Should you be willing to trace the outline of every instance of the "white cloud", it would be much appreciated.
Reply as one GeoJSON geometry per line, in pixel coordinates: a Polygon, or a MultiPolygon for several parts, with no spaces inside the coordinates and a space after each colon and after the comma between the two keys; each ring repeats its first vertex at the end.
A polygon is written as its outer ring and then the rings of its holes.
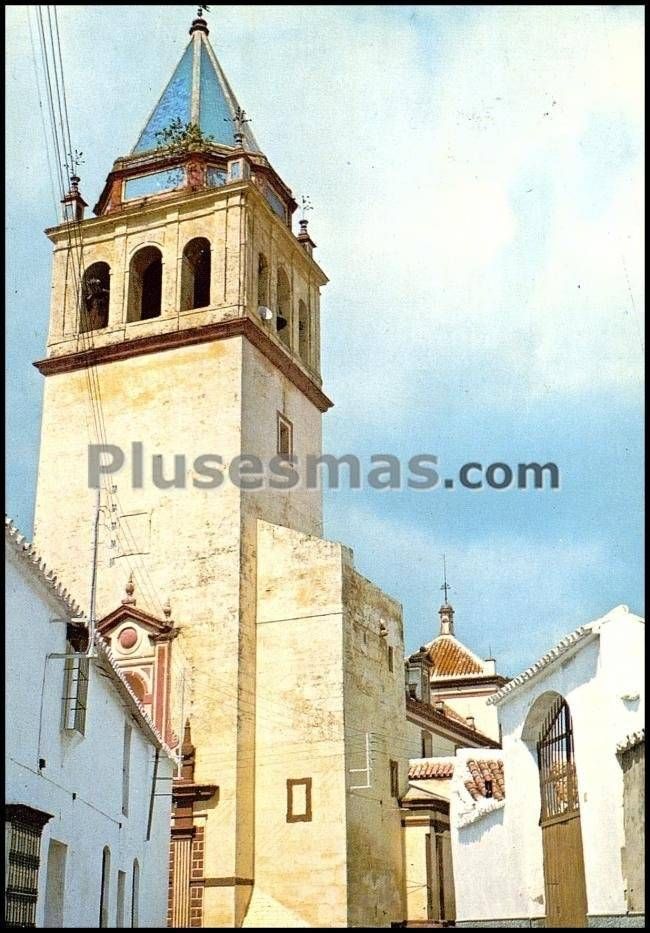
{"type": "MultiPolygon", "coordinates": [[[[353,392],[381,422],[389,413],[376,403],[388,375],[402,401],[410,401],[423,387],[409,379],[414,367],[431,365],[431,384],[440,389],[433,368],[444,368],[448,391],[469,380],[475,403],[511,405],[522,397],[634,388],[641,375],[642,233],[642,56],[640,24],[610,8],[510,8],[488,9],[462,32],[462,39],[441,42],[444,65],[434,77],[413,50],[407,19],[384,50],[381,75],[354,47],[344,44],[339,56],[340,67],[362,85],[379,83],[386,111],[376,124],[364,120],[364,150],[373,153],[372,171],[355,178],[353,232],[341,240],[348,253],[335,251],[338,281],[331,286],[332,306],[353,347],[371,342],[372,369],[362,353],[357,366],[332,367],[339,391],[353,392]],[[590,126],[605,117],[613,137],[587,139],[590,126]],[[619,153],[620,139],[632,141],[630,160],[607,158],[604,149],[619,153]],[[489,382],[471,378],[489,363],[493,376],[489,382]],[[354,312],[348,317],[338,310],[347,298],[354,312]],[[398,360],[409,359],[409,371],[395,372],[398,360]],[[382,158],[374,159],[384,140],[382,158]]],[[[341,236],[336,216],[323,232],[324,252],[341,236]]],[[[336,151],[341,151],[341,138],[360,142],[342,112],[336,151]]],[[[439,50],[432,44],[428,53],[433,59],[439,50]]]]}
{"type": "MultiPolygon", "coordinates": [[[[453,528],[424,527],[418,516],[412,521],[404,513],[397,519],[382,514],[380,499],[350,507],[347,502],[340,527],[345,530],[346,543],[353,547],[357,569],[367,575],[399,600],[407,580],[410,594],[418,593],[426,614],[413,616],[416,605],[411,595],[405,617],[405,643],[410,652],[438,633],[442,553],[446,553],[452,589],[450,599],[456,610],[456,635],[484,657],[491,648],[498,659],[500,669],[512,674],[534,660],[564,635],[591,618],[592,607],[586,595],[600,569],[607,563],[611,575],[617,575],[617,558],[602,540],[542,539],[533,531],[529,534],[508,534],[477,528],[473,537],[463,528],[462,541],[457,539],[453,528]],[[355,541],[349,542],[349,528],[356,528],[355,541]]],[[[330,510],[334,538],[339,520],[335,504],[330,510]]],[[[603,605],[601,614],[613,607],[603,605]]]]}

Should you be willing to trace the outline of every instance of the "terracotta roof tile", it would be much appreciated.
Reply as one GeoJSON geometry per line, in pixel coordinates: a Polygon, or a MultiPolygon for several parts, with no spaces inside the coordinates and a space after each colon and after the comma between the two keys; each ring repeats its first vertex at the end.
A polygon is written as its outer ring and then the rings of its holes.
{"type": "MultiPolygon", "coordinates": [[[[19,530],[12,520],[5,514],[5,542],[14,546],[36,575],[44,582],[52,588],[70,620],[87,627],[87,620],[82,614],[81,608],[55,574],[49,570],[40,554],[19,530]]],[[[136,713],[140,722],[166,754],[173,760],[173,754],[167,746],[150,717],[128,683],[124,673],[117,663],[109,646],[97,631],[94,637],[94,645],[107,673],[112,679],[123,699],[132,706],[132,712],[136,713]]]]}
{"type": "Polygon", "coordinates": [[[82,611],[80,606],[63,585],[56,574],[48,568],[40,554],[19,530],[11,519],[5,514],[5,547],[13,546],[35,575],[43,582],[51,587],[57,598],[61,601],[64,611],[75,619],[81,615],[82,611]]]}
{"type": "Polygon", "coordinates": [[[467,764],[468,775],[464,785],[474,800],[488,797],[486,782],[491,782],[492,791],[491,796],[496,800],[505,800],[505,786],[503,766],[502,761],[479,759],[468,759],[467,764]]]}
{"type": "Polygon", "coordinates": [[[435,638],[428,648],[428,653],[433,666],[432,677],[443,676],[459,676],[471,674],[484,674],[484,668],[474,656],[460,643],[454,637],[443,635],[435,638]]]}
{"type": "Polygon", "coordinates": [[[454,763],[438,762],[430,760],[423,760],[416,763],[411,763],[409,769],[408,780],[439,779],[447,779],[453,777],[454,763]]]}

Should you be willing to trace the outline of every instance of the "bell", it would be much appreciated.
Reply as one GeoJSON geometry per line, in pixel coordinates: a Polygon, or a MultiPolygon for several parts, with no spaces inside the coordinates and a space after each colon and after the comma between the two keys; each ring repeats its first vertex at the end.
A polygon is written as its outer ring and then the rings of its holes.
{"type": "Polygon", "coordinates": [[[286,318],[283,317],[281,313],[278,313],[277,318],[276,326],[278,333],[286,327],[288,322],[286,318]]]}

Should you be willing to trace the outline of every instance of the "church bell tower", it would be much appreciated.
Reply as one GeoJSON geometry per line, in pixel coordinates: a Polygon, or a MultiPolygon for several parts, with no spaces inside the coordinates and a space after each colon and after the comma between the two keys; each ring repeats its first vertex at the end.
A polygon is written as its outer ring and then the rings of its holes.
{"type": "Polygon", "coordinates": [[[246,491],[227,481],[209,488],[198,465],[207,454],[219,456],[224,474],[238,457],[303,457],[321,452],[321,416],[332,405],[322,390],[320,372],[320,290],[328,280],[313,256],[314,245],[303,218],[294,234],[295,197],[261,150],[210,44],[208,23],[201,14],[191,24],[189,42],[130,154],[116,158],[91,217],[69,207],[82,201],[77,176],[61,224],[45,231],[53,245],[51,314],[46,356],[35,364],[45,380],[35,527],[36,546],[81,602],[87,594],[95,552],[97,619],[108,616],[118,606],[131,573],[138,583],[138,607],[160,618],[162,602],[170,598],[192,675],[185,701],[197,754],[196,780],[220,788],[200,817],[206,827],[201,915],[203,925],[240,926],[250,900],[253,872],[256,533],[258,519],[315,537],[322,534],[322,508],[319,490],[274,488],[246,491]],[[97,491],[89,486],[89,445],[105,445],[102,463],[123,466],[103,476],[96,552],[92,549],[97,491]]]}

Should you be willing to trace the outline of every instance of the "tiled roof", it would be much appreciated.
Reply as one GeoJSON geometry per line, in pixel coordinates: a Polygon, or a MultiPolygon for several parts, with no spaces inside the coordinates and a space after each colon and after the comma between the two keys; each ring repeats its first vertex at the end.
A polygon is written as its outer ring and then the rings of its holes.
{"type": "Polygon", "coordinates": [[[468,775],[464,783],[473,800],[488,799],[486,781],[491,782],[492,790],[492,798],[498,801],[505,799],[505,787],[503,765],[502,761],[479,759],[468,759],[467,764],[468,775]]]}
{"type": "Polygon", "coordinates": [[[617,746],[617,753],[621,754],[645,742],[645,729],[643,728],[626,736],[617,746]]]}
{"type": "MultiPolygon", "coordinates": [[[[464,717],[447,704],[443,702],[442,711],[446,717],[464,725],[467,728],[473,728],[465,717],[464,717]]],[[[434,699],[433,703],[437,702],[434,699]]]]}
{"type": "Polygon", "coordinates": [[[499,702],[544,669],[555,660],[564,654],[579,642],[593,634],[591,625],[583,625],[565,637],[555,646],[532,665],[520,674],[512,679],[496,693],[487,699],[486,703],[492,705],[499,702]]]}
{"type": "Polygon", "coordinates": [[[410,760],[408,774],[409,780],[440,779],[448,779],[453,776],[454,766],[452,762],[443,762],[432,759],[410,760]]]}
{"type": "MultiPolygon", "coordinates": [[[[86,626],[87,622],[78,604],[52,571],[48,570],[43,559],[31,543],[20,532],[11,519],[5,515],[5,542],[8,547],[14,547],[29,566],[32,573],[52,589],[61,603],[65,613],[78,624],[86,626]]],[[[98,658],[103,664],[122,700],[129,704],[139,720],[141,725],[150,735],[156,744],[173,759],[173,754],[168,748],[145,709],[135,695],[118,665],[110,648],[97,631],[93,639],[98,658]]]]}
{"type": "Polygon", "coordinates": [[[432,671],[432,677],[449,676],[459,676],[484,673],[484,667],[474,655],[452,636],[448,635],[440,635],[432,641],[428,647],[428,654],[433,666],[432,671]]]}
{"type": "MultiPolygon", "coordinates": [[[[498,704],[520,687],[535,677],[560,658],[573,651],[576,646],[584,647],[587,642],[598,635],[601,625],[609,619],[627,615],[630,611],[626,605],[618,605],[605,616],[579,627],[564,637],[552,648],[532,665],[517,676],[508,681],[499,691],[487,699],[487,704],[498,704]]],[[[638,617],[632,616],[642,622],[644,621],[638,617]]]]}
{"type": "Polygon", "coordinates": [[[19,530],[11,519],[5,514],[5,543],[7,547],[12,547],[29,566],[32,573],[36,575],[41,582],[52,588],[56,597],[60,600],[64,610],[72,617],[80,616],[82,611],[79,605],[64,586],[53,571],[48,569],[42,557],[36,549],[19,530]]]}
{"type": "Polygon", "coordinates": [[[449,729],[456,729],[456,734],[463,738],[478,745],[492,747],[501,747],[495,740],[485,735],[469,724],[467,720],[445,703],[440,707],[412,697],[406,697],[407,718],[410,711],[414,715],[419,715],[425,717],[434,725],[444,726],[449,729]]]}
{"type": "MultiPolygon", "coordinates": [[[[157,134],[167,128],[173,120],[178,120],[184,125],[191,122],[199,127],[203,134],[209,137],[217,144],[235,148],[233,119],[240,108],[207,37],[208,28],[200,28],[194,32],[171,78],[158,101],[132,153],[154,150],[161,146],[157,134]]],[[[259,147],[247,123],[243,123],[241,127],[243,147],[248,150],[259,151],[259,147]]]]}

